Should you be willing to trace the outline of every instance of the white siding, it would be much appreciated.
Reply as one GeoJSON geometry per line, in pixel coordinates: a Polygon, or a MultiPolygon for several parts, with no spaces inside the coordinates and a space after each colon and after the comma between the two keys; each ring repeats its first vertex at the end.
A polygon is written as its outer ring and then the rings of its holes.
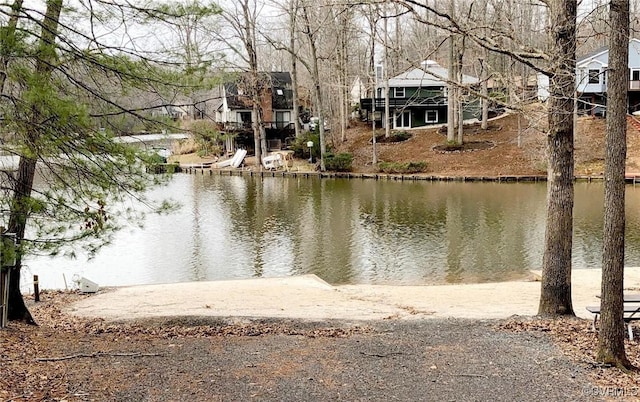
{"type": "MultiPolygon", "coordinates": [[[[601,52],[578,62],[576,66],[576,79],[577,91],[583,93],[603,93],[607,91],[606,82],[606,70],[608,66],[608,60],[609,54],[607,49],[601,52]],[[599,70],[599,83],[589,83],[589,70],[599,70]]],[[[640,69],[640,40],[636,39],[631,39],[629,43],[629,70],[640,69]]],[[[640,89],[640,82],[636,82],[635,85],[640,89]]],[[[634,88],[634,83],[632,82],[630,87],[634,88]]]]}

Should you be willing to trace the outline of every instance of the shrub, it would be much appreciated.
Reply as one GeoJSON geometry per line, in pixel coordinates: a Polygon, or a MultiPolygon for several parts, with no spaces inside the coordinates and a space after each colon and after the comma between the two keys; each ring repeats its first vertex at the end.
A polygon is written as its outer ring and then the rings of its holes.
{"type": "Polygon", "coordinates": [[[448,140],[444,145],[444,149],[449,152],[461,150],[463,149],[463,145],[459,143],[455,140],[448,140]]]}
{"type": "Polygon", "coordinates": [[[320,146],[319,135],[315,133],[307,132],[298,137],[290,144],[289,148],[293,150],[295,158],[304,159],[309,159],[309,149],[307,146],[307,141],[312,141],[314,146],[310,149],[314,159],[318,158],[320,154],[320,146]]]}
{"type": "Polygon", "coordinates": [[[222,141],[224,137],[218,130],[215,123],[207,121],[197,121],[192,123],[191,128],[197,148],[197,152],[199,156],[216,155],[222,155],[222,141]]]}
{"type": "Polygon", "coordinates": [[[341,172],[347,172],[352,170],[352,166],[353,158],[350,153],[342,153],[335,155],[331,153],[327,153],[324,158],[325,166],[326,170],[341,172]]]}
{"type": "Polygon", "coordinates": [[[395,163],[389,162],[380,162],[378,165],[378,169],[380,172],[387,173],[406,174],[426,172],[427,170],[427,163],[423,161],[418,162],[395,163]]]}
{"type": "Polygon", "coordinates": [[[385,137],[385,132],[376,133],[376,142],[381,143],[397,143],[405,141],[411,138],[412,134],[408,132],[403,130],[404,131],[397,131],[391,132],[389,137],[385,137]]]}
{"type": "Polygon", "coordinates": [[[393,132],[390,136],[394,139],[393,142],[400,142],[408,140],[413,135],[406,131],[399,131],[397,132],[393,132]]]}

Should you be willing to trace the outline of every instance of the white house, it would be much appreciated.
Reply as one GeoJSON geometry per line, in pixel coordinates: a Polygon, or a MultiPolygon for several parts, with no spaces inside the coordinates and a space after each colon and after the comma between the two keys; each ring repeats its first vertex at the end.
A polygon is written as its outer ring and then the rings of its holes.
{"type": "MultiPolygon", "coordinates": [[[[578,98],[578,108],[579,112],[597,115],[604,115],[606,111],[607,81],[607,72],[609,61],[609,50],[605,47],[597,50],[576,60],[576,90],[578,98]]],[[[629,87],[628,102],[629,112],[640,110],[640,40],[634,38],[629,41],[629,87]]]]}

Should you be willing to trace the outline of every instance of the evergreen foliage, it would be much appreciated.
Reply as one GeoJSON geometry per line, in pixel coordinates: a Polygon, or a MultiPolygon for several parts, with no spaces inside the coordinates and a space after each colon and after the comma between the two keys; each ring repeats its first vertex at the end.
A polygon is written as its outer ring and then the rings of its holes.
{"type": "Polygon", "coordinates": [[[115,231],[126,224],[141,224],[145,213],[167,211],[175,207],[173,203],[149,200],[145,190],[163,182],[167,176],[152,174],[150,167],[158,165],[158,155],[118,140],[118,136],[136,131],[173,131],[177,129],[172,116],[176,96],[202,87],[204,79],[189,77],[194,71],[203,72],[209,64],[200,58],[198,62],[181,64],[179,60],[160,60],[155,53],[142,50],[135,38],[127,36],[127,28],[153,19],[154,23],[170,27],[195,15],[211,15],[219,11],[215,6],[198,8],[197,2],[173,8],[109,3],[81,3],[65,8],[62,0],[47,0],[45,13],[27,8],[21,0],[16,0],[12,6],[5,5],[3,10],[9,18],[0,29],[0,113],[2,117],[0,155],[10,155],[19,158],[19,166],[0,170],[0,224],[2,230],[16,234],[15,266],[3,268],[12,270],[10,289],[9,318],[33,322],[22,300],[18,281],[23,258],[30,253],[75,256],[79,249],[91,256],[103,245],[110,242],[115,231]],[[132,43],[116,48],[107,36],[96,32],[120,30],[132,43]],[[75,19],[87,22],[75,25],[75,19]]]}
{"type": "Polygon", "coordinates": [[[343,172],[347,172],[352,170],[353,156],[349,153],[339,153],[341,154],[326,153],[324,157],[326,169],[330,171],[343,172]]]}
{"type": "Polygon", "coordinates": [[[423,161],[417,162],[396,163],[390,162],[381,162],[377,165],[380,172],[391,174],[407,174],[427,172],[428,167],[427,163],[423,161]]]}

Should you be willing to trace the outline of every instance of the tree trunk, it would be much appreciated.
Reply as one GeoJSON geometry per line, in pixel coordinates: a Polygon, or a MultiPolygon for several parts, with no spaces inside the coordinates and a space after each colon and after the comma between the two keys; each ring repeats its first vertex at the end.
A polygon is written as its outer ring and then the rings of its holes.
{"type": "Polygon", "coordinates": [[[294,124],[295,138],[300,137],[302,133],[299,120],[298,86],[297,62],[296,47],[296,38],[297,10],[298,4],[296,0],[291,0],[290,7],[290,44],[292,88],[292,92],[293,112],[292,117],[294,124]]]}
{"type": "MultiPolygon", "coordinates": [[[[480,59],[481,71],[481,96],[482,94],[481,103],[481,130],[487,130],[488,126],[488,117],[489,105],[488,94],[489,64],[489,51],[485,48],[481,48],[482,56],[480,59]]],[[[483,1],[481,13],[482,17],[482,21],[486,27],[488,17],[487,13],[488,9],[488,1],[483,1]]],[[[486,29],[482,31],[485,36],[486,34],[486,29]]]]}
{"type": "Polygon", "coordinates": [[[571,262],[574,192],[573,184],[574,174],[573,102],[572,102],[575,85],[576,11],[577,7],[576,0],[554,0],[549,2],[550,7],[549,12],[551,23],[551,53],[554,58],[550,82],[548,151],[549,157],[547,195],[547,215],[542,273],[541,294],[538,314],[543,316],[574,315],[571,297],[571,262]]]}
{"type": "Polygon", "coordinates": [[[266,138],[264,138],[264,128],[262,123],[261,108],[261,89],[257,56],[256,24],[255,15],[251,14],[248,0],[243,0],[240,5],[242,9],[244,21],[244,27],[243,39],[245,48],[247,52],[247,58],[249,66],[250,81],[250,89],[252,101],[252,127],[254,135],[254,145],[256,162],[258,166],[262,166],[262,157],[266,147],[266,138]]]}
{"type": "Polygon", "coordinates": [[[7,320],[20,321],[32,325],[37,325],[31,314],[26,306],[20,289],[21,269],[21,261],[17,259],[15,268],[10,268],[9,292],[7,320]]]}
{"type": "Polygon", "coordinates": [[[305,20],[305,33],[309,43],[311,54],[311,71],[310,71],[314,85],[313,86],[313,95],[318,113],[319,122],[320,159],[320,170],[324,172],[326,170],[325,165],[324,156],[326,152],[324,121],[323,111],[324,113],[321,91],[321,87],[318,62],[317,47],[315,36],[311,27],[310,19],[308,13],[308,6],[303,6],[303,16],[305,20]]]}
{"type": "Polygon", "coordinates": [[[9,285],[8,312],[7,316],[8,320],[24,322],[28,324],[36,324],[24,302],[23,296],[20,288],[21,272],[20,242],[23,239],[30,210],[28,201],[33,187],[33,181],[35,174],[36,160],[23,158],[20,159],[18,174],[16,181],[16,187],[14,191],[12,208],[8,226],[8,233],[15,234],[16,244],[18,247],[18,257],[16,258],[15,265],[11,267],[3,267],[9,271],[9,285]]]}
{"type": "MultiPolygon", "coordinates": [[[[457,139],[458,145],[463,145],[464,127],[464,119],[463,96],[463,92],[462,87],[458,87],[456,93],[456,102],[458,115],[457,124],[458,122],[457,133],[457,139]]],[[[458,85],[463,85],[463,74],[462,69],[463,63],[463,59],[465,48],[464,36],[460,41],[460,45],[457,50],[456,65],[456,69],[458,85]]]]}
{"type": "Polygon", "coordinates": [[[601,288],[601,316],[597,360],[604,363],[626,368],[630,368],[631,364],[626,356],[624,344],[623,297],[624,264],[625,246],[625,185],[624,180],[626,152],[626,123],[628,80],[628,44],[629,22],[629,0],[612,0],[610,4],[610,21],[611,27],[609,52],[606,131],[604,222],[602,279],[601,288]]]}
{"type": "MultiPolygon", "coordinates": [[[[15,183],[8,227],[8,231],[15,234],[19,250],[15,266],[10,269],[9,298],[9,308],[8,319],[23,321],[32,324],[36,324],[26,307],[20,289],[21,254],[20,244],[24,238],[26,228],[32,204],[30,200],[36,169],[37,159],[21,156],[15,183]]],[[[55,40],[57,36],[58,26],[62,5],[62,0],[48,0],[38,47],[36,66],[36,73],[42,81],[49,81],[52,69],[52,62],[55,57],[55,40]]],[[[30,133],[29,144],[35,144],[38,139],[37,127],[40,127],[40,114],[36,107],[30,118],[31,122],[30,127],[34,127],[30,133]]]]}
{"type": "Polygon", "coordinates": [[[485,48],[483,51],[484,56],[481,60],[482,81],[481,92],[482,97],[481,102],[481,130],[487,130],[488,126],[488,113],[489,109],[488,90],[488,81],[489,77],[488,73],[488,69],[486,65],[486,61],[488,60],[488,52],[485,48]]]}
{"type": "Polygon", "coordinates": [[[18,19],[18,17],[22,10],[23,0],[15,0],[11,8],[11,14],[6,28],[5,29],[5,33],[0,39],[1,52],[0,59],[0,92],[4,94],[4,88],[7,76],[7,70],[10,58],[15,49],[16,30],[18,19]]]}
{"type": "MultiPolygon", "coordinates": [[[[449,61],[448,72],[447,97],[447,142],[455,142],[455,122],[456,118],[455,107],[455,87],[453,84],[456,78],[454,67],[455,61],[455,34],[449,34],[449,42],[448,57],[449,61]]],[[[455,4],[454,0],[450,0],[450,14],[453,19],[454,16],[454,10],[455,4]]]]}
{"type": "Polygon", "coordinates": [[[383,26],[384,32],[384,47],[383,70],[384,90],[385,110],[384,114],[385,118],[384,123],[385,134],[385,138],[390,138],[390,130],[393,120],[390,115],[390,107],[389,103],[390,101],[389,96],[390,98],[389,75],[389,64],[388,55],[389,51],[388,30],[388,22],[386,6],[384,6],[383,26]]]}
{"type": "Polygon", "coordinates": [[[371,34],[370,43],[371,46],[369,52],[369,71],[373,71],[373,76],[369,83],[369,84],[372,89],[371,93],[372,103],[371,110],[372,132],[372,163],[375,167],[378,162],[377,155],[376,132],[376,118],[375,120],[377,89],[377,70],[375,62],[375,39],[377,31],[377,20],[373,17],[379,14],[370,9],[369,10],[367,21],[368,21],[371,34]]]}

